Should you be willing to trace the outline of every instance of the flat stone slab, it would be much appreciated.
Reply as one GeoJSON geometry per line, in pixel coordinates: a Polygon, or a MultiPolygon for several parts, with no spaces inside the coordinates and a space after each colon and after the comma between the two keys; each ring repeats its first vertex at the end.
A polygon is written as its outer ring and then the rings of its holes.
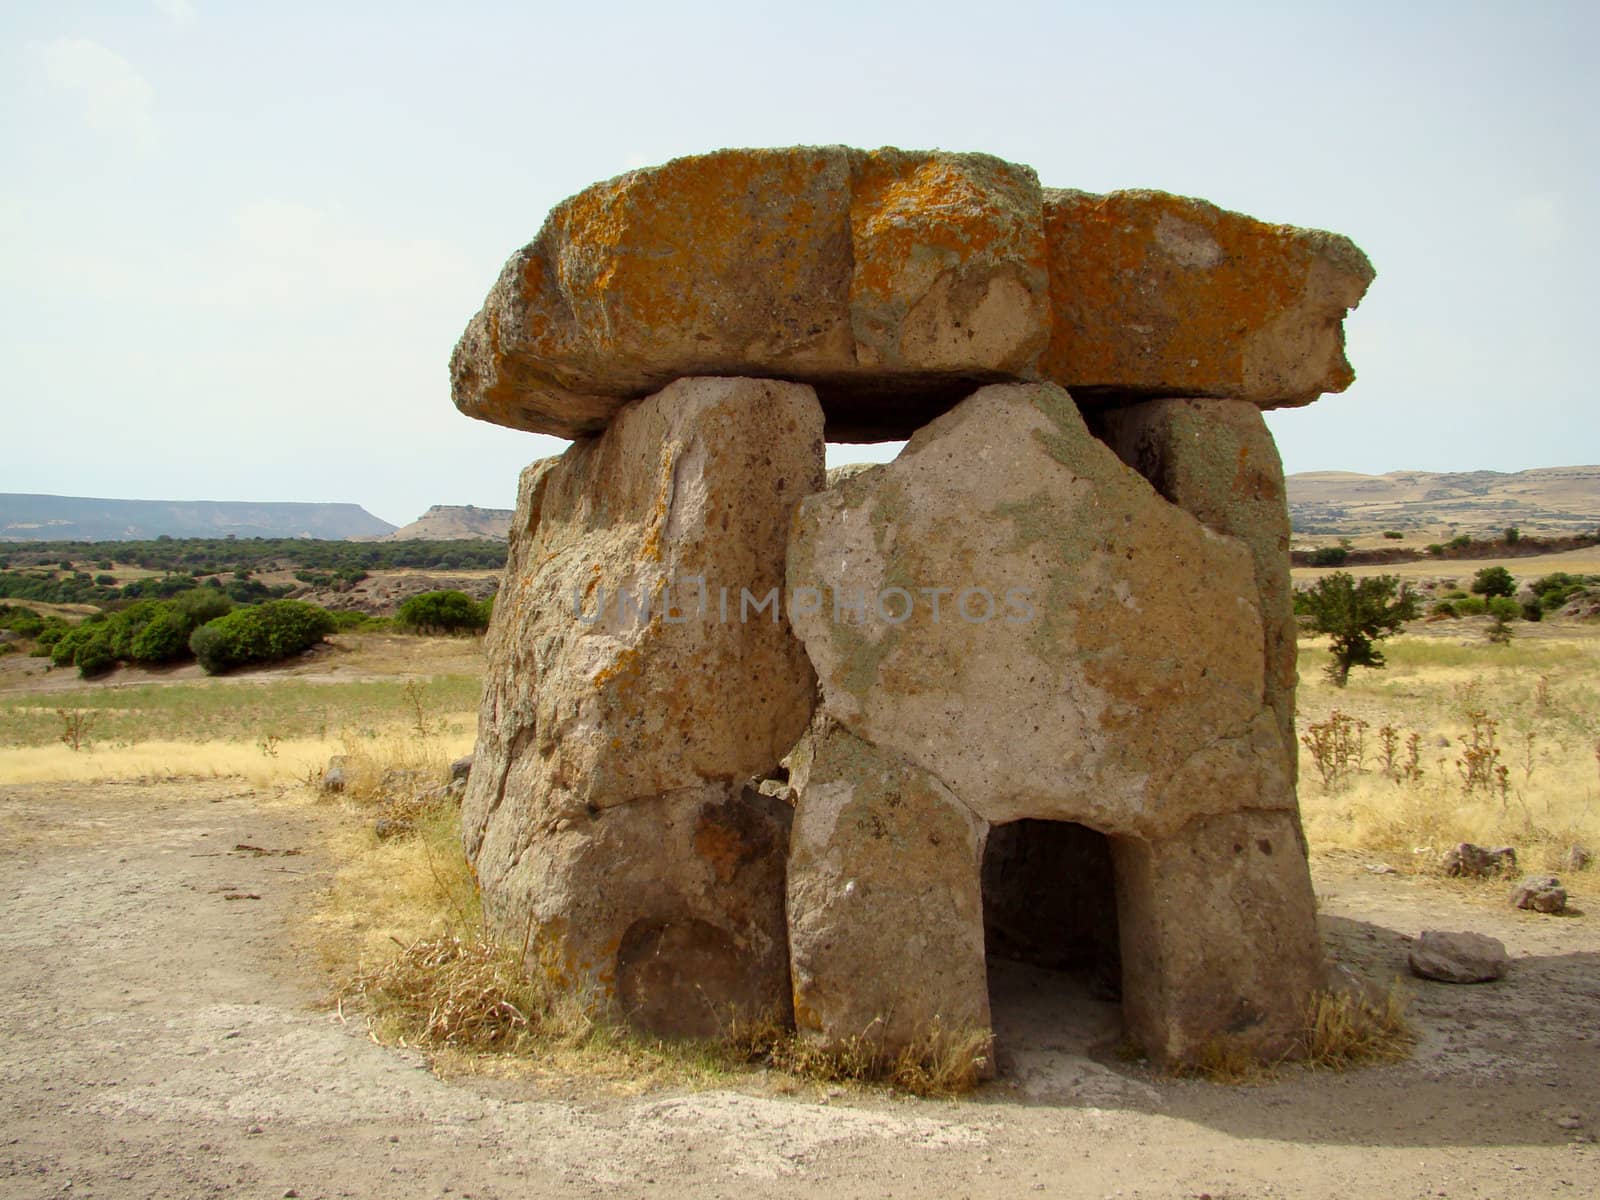
{"type": "Polygon", "coordinates": [[[723,375],[782,379],[814,385],[825,413],[828,441],[902,440],[985,382],[1051,380],[1100,405],[1158,396],[1230,397],[1269,407],[1307,403],[1322,392],[1344,390],[1354,376],[1343,354],[1342,317],[1359,301],[1374,273],[1359,249],[1341,236],[1271,224],[1168,193],[1042,191],[1033,169],[981,154],[830,147],[725,150],[676,160],[595,184],[554,208],[534,241],[513,255],[451,356],[452,399],[469,417],[566,438],[599,432],[625,404],[684,376],[723,375]]]}
{"type": "Polygon", "coordinates": [[[1047,188],[1043,202],[1053,313],[1051,342],[1040,364],[1041,375],[1067,387],[1085,407],[1153,396],[1231,397],[1271,408],[1308,404],[1324,392],[1343,392],[1355,378],[1344,353],[1343,318],[1361,299],[1375,274],[1368,259],[1349,239],[1336,234],[1272,224],[1198,200],[1157,191],[1131,190],[1102,195],[1047,188]]]}
{"type": "Polygon", "coordinates": [[[1033,170],[984,155],[833,147],[721,151],[677,160],[594,185],[554,208],[534,242],[514,254],[451,357],[453,398],[467,415],[517,428],[569,437],[599,431],[626,401],[690,374],[774,377],[814,384],[822,398],[831,440],[888,440],[903,436],[980,383],[1030,373],[1049,336],[1041,193],[1033,170]]]}

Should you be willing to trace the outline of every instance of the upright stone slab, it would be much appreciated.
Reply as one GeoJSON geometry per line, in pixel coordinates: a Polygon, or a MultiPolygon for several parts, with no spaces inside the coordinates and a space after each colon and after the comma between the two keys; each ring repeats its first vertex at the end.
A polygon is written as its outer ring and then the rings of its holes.
{"type": "Polygon", "coordinates": [[[694,920],[716,928],[764,971],[763,994],[786,995],[782,964],[781,866],[787,837],[747,806],[770,807],[738,786],[771,768],[805,730],[813,704],[814,676],[779,607],[786,536],[794,504],[823,484],[822,416],[812,391],[804,385],[741,379],[689,379],[625,408],[602,436],[578,440],[561,458],[537,463],[524,473],[505,575],[487,640],[488,658],[475,764],[463,805],[463,837],[492,924],[517,944],[531,931],[532,959],[555,963],[606,1002],[617,999],[619,939],[632,927],[694,920]],[[712,827],[755,830],[734,852],[712,827]],[[709,867],[731,852],[743,866],[725,878],[709,867]],[[612,852],[640,859],[626,869],[601,870],[612,852]],[[700,815],[709,803],[717,814],[702,838],[700,815]],[[604,904],[587,889],[605,887],[604,904]]]}
{"type": "Polygon", "coordinates": [[[1324,392],[1343,392],[1355,377],[1344,353],[1343,318],[1360,300],[1375,274],[1364,254],[1347,238],[1326,232],[1271,224],[1197,200],[1156,191],[1134,190],[1098,195],[1073,190],[1045,189],[1044,204],[1053,320],[1050,344],[1040,364],[1042,375],[1067,387],[1086,406],[1153,396],[1233,397],[1267,408],[1307,404],[1324,392]]]}
{"type": "Polygon", "coordinates": [[[795,1020],[798,1032],[833,1048],[855,1043],[890,1057],[932,1035],[956,1036],[989,1029],[980,872],[985,824],[934,777],[893,753],[878,750],[832,722],[821,721],[796,753],[793,780],[798,797],[788,865],[788,906],[795,1020]]]}
{"type": "Polygon", "coordinates": [[[626,402],[686,375],[776,376],[816,384],[828,415],[830,441],[900,439],[981,381],[1030,373],[1048,338],[1049,318],[1040,191],[1033,170],[984,155],[834,147],[726,150],[680,159],[594,185],[554,208],[535,240],[512,257],[457,346],[451,362],[453,397],[464,414],[513,427],[570,437],[599,431],[626,402]]]}
{"type": "Polygon", "coordinates": [[[1315,901],[1295,812],[1282,810],[1241,812],[1200,818],[1163,839],[1112,839],[1117,885],[1124,1020],[1128,1036],[1158,1062],[1194,1062],[1212,1048],[1242,1051],[1267,1061],[1302,1053],[1308,1004],[1323,982],[1325,965],[1316,925],[1315,901]]]}
{"type": "Polygon", "coordinates": [[[1243,544],[1212,531],[1164,499],[1089,432],[1065,390],[1041,384],[987,386],[918,434],[895,461],[810,497],[799,508],[789,552],[791,618],[818,672],[826,713],[875,747],[898,752],[941,780],[979,815],[995,823],[1027,818],[1076,820],[1108,834],[1170,832],[1201,813],[1292,806],[1277,726],[1263,705],[1262,636],[1252,560],[1243,544]]]}
{"type": "Polygon", "coordinates": [[[1263,624],[1266,699],[1277,717],[1291,779],[1297,767],[1294,709],[1298,648],[1289,567],[1290,522],[1282,469],[1275,443],[1258,408],[1246,401],[1231,400],[1162,399],[1091,413],[1088,421],[1096,434],[1163,496],[1217,532],[1239,538],[1251,552],[1263,624]]]}
{"type": "MultiPolygon", "coordinates": [[[[1214,531],[1163,497],[1090,433],[1066,392],[1052,385],[997,385],[983,389],[917,435],[898,459],[805,500],[797,514],[788,558],[792,621],[819,673],[825,715],[877,754],[927,774],[987,824],[1026,819],[1074,822],[1111,838],[1129,1027],[1156,1057],[1187,1058],[1224,1036],[1248,1051],[1274,1056],[1302,1020],[1319,956],[1309,876],[1296,834],[1295,798],[1282,731],[1266,695],[1257,567],[1246,544],[1214,531]]],[[[870,834],[819,816],[830,833],[825,860],[850,866],[865,854],[870,834]]],[[[958,978],[967,952],[952,938],[923,949],[924,973],[958,978]]],[[[861,955],[879,939],[839,921],[825,939],[835,960],[861,955]]],[[[829,804],[812,777],[798,787],[796,839],[829,804]]],[[[918,1011],[910,989],[889,981],[864,985],[874,1007],[918,1011]]],[[[792,854],[789,914],[792,940],[815,900],[796,889],[792,854]]],[[[835,775],[848,782],[850,765],[836,760],[835,775]]],[[[828,1037],[846,1032],[816,1020],[828,1037]]]]}

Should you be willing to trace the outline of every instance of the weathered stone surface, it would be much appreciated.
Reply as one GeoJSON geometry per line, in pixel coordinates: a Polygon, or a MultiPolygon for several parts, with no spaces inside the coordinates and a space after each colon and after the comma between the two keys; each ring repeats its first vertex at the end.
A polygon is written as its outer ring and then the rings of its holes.
{"type": "Polygon", "coordinates": [[[487,667],[476,754],[464,807],[466,845],[487,888],[521,852],[533,830],[581,812],[713,781],[743,781],[772,767],[806,728],[815,692],[811,668],[775,602],[740,619],[742,592],[760,600],[783,585],[783,549],[793,505],[823,484],[821,415],[809,387],[769,381],[686,379],[628,408],[601,437],[580,439],[560,458],[535,464],[524,473],[508,561],[487,641],[487,667]],[[642,596],[651,602],[647,618],[636,610],[642,596]]]}
{"type": "Polygon", "coordinates": [[[1517,885],[1510,894],[1513,907],[1545,913],[1559,913],[1565,911],[1568,895],[1556,876],[1530,876],[1517,885]]]}
{"type": "Polygon", "coordinates": [[[896,461],[805,500],[797,515],[789,552],[791,619],[818,671],[827,713],[873,746],[897,752],[937,777],[978,814],[993,823],[1029,818],[1077,821],[1110,835],[1162,836],[1200,815],[1248,808],[1293,809],[1294,798],[1277,721],[1264,704],[1263,640],[1254,565],[1244,544],[1213,532],[1162,497],[1089,433],[1067,393],[1052,385],[988,386],[919,433],[896,461]],[[848,620],[852,594],[864,593],[868,612],[859,624],[848,620]]]}
{"type": "Polygon", "coordinates": [[[1128,1036],[1158,1061],[1194,1061],[1209,1044],[1220,1043],[1267,1060],[1302,1050],[1306,1007],[1324,978],[1324,961],[1316,927],[1314,893],[1294,811],[1251,811],[1201,818],[1161,839],[1112,838],[1122,956],[1124,1018],[1128,1036]]]}
{"type": "Polygon", "coordinates": [[[1043,376],[1067,386],[1085,406],[1143,396],[1234,397],[1269,408],[1309,403],[1322,393],[1343,391],[1355,378],[1343,350],[1342,318],[1359,302],[1375,272],[1355,244],[1340,235],[1267,223],[1196,200],[1144,189],[1099,195],[1049,188],[1043,193],[1053,315],[1051,343],[1040,364],[1043,376]]]}
{"type": "Polygon", "coordinates": [[[1445,874],[1454,877],[1481,877],[1489,875],[1510,873],[1516,869],[1517,859],[1515,849],[1508,846],[1495,849],[1490,849],[1470,843],[1460,843],[1445,854],[1440,866],[1445,874]]]}
{"type": "Polygon", "coordinates": [[[782,934],[782,869],[786,836],[739,833],[752,849],[726,849],[719,828],[747,829],[743,810],[765,813],[774,801],[737,787],[774,766],[807,726],[814,698],[814,676],[777,603],[790,512],[800,497],[823,486],[822,414],[809,387],[767,380],[685,380],[627,408],[606,431],[524,471],[506,571],[487,641],[488,662],[476,750],[463,804],[463,836],[492,923],[516,942],[531,928],[533,959],[556,955],[562,979],[640,1012],[652,1028],[673,1005],[656,999],[708,972],[727,975],[722,999],[738,999],[733,977],[750,971],[761,984],[745,1001],[771,1000],[774,961],[787,966],[782,934]],[[739,619],[743,592],[768,605],[739,619]],[[726,620],[719,608],[724,587],[732,599],[726,620]],[[616,806],[641,812],[604,820],[616,806]],[[732,853],[734,877],[718,874],[732,853]]]}
{"type": "Polygon", "coordinates": [[[1033,170],[983,155],[805,147],[724,151],[677,160],[595,185],[555,207],[535,241],[513,256],[456,348],[451,365],[454,402],[467,415],[517,428],[571,437],[600,430],[623,403],[686,375],[774,376],[816,384],[828,416],[830,440],[887,440],[904,436],[982,381],[1030,374],[1048,338],[1049,312],[1040,191],[1033,170]]]}
{"type": "Polygon", "coordinates": [[[1166,498],[1216,532],[1239,538],[1251,552],[1263,625],[1266,699],[1277,717],[1291,779],[1297,771],[1294,711],[1298,648],[1289,565],[1290,524],[1281,462],[1273,439],[1258,408],[1240,400],[1160,399],[1090,414],[1088,420],[1095,433],[1166,498]]]}
{"type": "Polygon", "coordinates": [[[1413,943],[1408,956],[1408,963],[1412,973],[1422,978],[1451,983],[1471,983],[1492,981],[1503,978],[1509,968],[1509,959],[1503,943],[1494,937],[1471,932],[1423,931],[1413,943]]]}
{"type": "Polygon", "coordinates": [[[509,943],[530,945],[528,968],[599,1010],[623,1016],[638,1027],[665,1036],[713,1036],[733,1017],[788,1019],[788,968],[783,905],[784,865],[791,813],[787,805],[745,786],[713,784],[561,819],[553,829],[541,830],[485,897],[492,925],[509,943]]]}
{"type": "Polygon", "coordinates": [[[788,907],[795,1021],[799,1032],[834,1047],[855,1038],[890,1055],[937,1029],[951,1034],[989,1028],[989,1017],[980,875],[984,825],[936,779],[895,754],[877,750],[832,722],[821,721],[791,759],[797,802],[788,863],[788,907]]]}

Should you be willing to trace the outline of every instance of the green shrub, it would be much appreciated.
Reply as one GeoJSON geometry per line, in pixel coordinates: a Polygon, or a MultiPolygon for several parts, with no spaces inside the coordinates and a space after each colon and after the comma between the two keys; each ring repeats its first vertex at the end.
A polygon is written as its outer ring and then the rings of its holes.
{"type": "Polygon", "coordinates": [[[0,604],[0,628],[8,629],[22,638],[36,638],[48,624],[46,618],[34,610],[20,606],[0,604]]]}
{"type": "Polygon", "coordinates": [[[1348,556],[1348,550],[1343,547],[1324,547],[1314,550],[1311,556],[1311,566],[1338,566],[1343,564],[1348,556]]]}
{"type": "Polygon", "coordinates": [[[302,652],[323,639],[335,627],[331,614],[316,606],[293,600],[278,600],[236,610],[195,629],[188,644],[207,674],[218,674],[239,666],[277,661],[302,652]]]}
{"type": "Polygon", "coordinates": [[[1444,545],[1446,549],[1463,549],[1471,546],[1473,540],[1470,535],[1462,534],[1454,537],[1444,545]]]}
{"type": "Polygon", "coordinates": [[[102,625],[89,628],[89,634],[77,643],[74,660],[82,678],[89,678],[106,673],[117,665],[118,657],[112,646],[111,630],[102,625]]]}
{"type": "Polygon", "coordinates": [[[1433,556],[1439,556],[1443,554],[1444,550],[1444,546],[1439,543],[1433,543],[1428,545],[1424,548],[1426,553],[1433,556]]]}
{"type": "Polygon", "coordinates": [[[1584,576],[1571,574],[1564,572],[1554,572],[1531,582],[1529,586],[1537,598],[1540,607],[1545,611],[1553,611],[1563,606],[1569,600],[1586,589],[1586,580],[1584,576]]]}
{"type": "Polygon", "coordinates": [[[1510,620],[1519,618],[1521,614],[1521,607],[1513,598],[1498,595],[1488,598],[1486,605],[1488,615],[1505,620],[1510,620]]]}
{"type": "Polygon", "coordinates": [[[1487,610],[1487,602],[1481,597],[1464,597],[1453,601],[1457,616],[1472,616],[1483,615],[1487,610]]]}
{"type": "Polygon", "coordinates": [[[1386,662],[1378,643],[1417,615],[1416,598],[1396,576],[1385,575],[1356,580],[1346,572],[1335,572],[1319,580],[1316,585],[1298,594],[1295,609],[1308,615],[1313,631],[1330,634],[1330,664],[1325,670],[1336,687],[1345,687],[1351,667],[1382,668],[1386,662]]]}
{"type": "Polygon", "coordinates": [[[1483,568],[1476,572],[1471,587],[1472,593],[1492,597],[1510,597],[1516,592],[1516,584],[1514,578],[1504,566],[1495,565],[1483,568]]]}
{"type": "Polygon", "coordinates": [[[422,593],[406,600],[399,608],[396,619],[401,628],[423,632],[439,632],[452,633],[480,631],[487,627],[488,617],[483,606],[464,593],[456,590],[443,590],[422,593]]]}
{"type": "Polygon", "coordinates": [[[376,616],[359,610],[330,611],[330,616],[334,623],[334,632],[376,632],[392,630],[397,626],[393,618],[376,616]]]}
{"type": "Polygon", "coordinates": [[[187,657],[189,639],[193,629],[185,616],[174,607],[164,606],[162,611],[145,623],[132,638],[127,657],[135,661],[149,663],[166,663],[187,657]]]}
{"type": "Polygon", "coordinates": [[[1403,540],[1405,536],[1403,532],[1396,530],[1386,530],[1381,534],[1385,539],[1394,540],[1403,540]]]}
{"type": "Polygon", "coordinates": [[[226,592],[214,587],[190,587],[171,596],[171,605],[188,620],[191,630],[232,612],[235,603],[226,592]]]}
{"type": "Polygon", "coordinates": [[[1444,618],[1452,618],[1458,615],[1456,608],[1449,600],[1440,600],[1433,605],[1430,611],[1432,616],[1444,618]]]}

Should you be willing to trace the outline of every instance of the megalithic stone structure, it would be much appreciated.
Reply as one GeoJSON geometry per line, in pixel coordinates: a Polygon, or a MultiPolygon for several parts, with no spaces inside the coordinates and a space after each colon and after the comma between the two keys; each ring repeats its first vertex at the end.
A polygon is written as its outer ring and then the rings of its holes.
{"type": "Polygon", "coordinates": [[[1088,193],[1042,189],[1031,169],[982,155],[826,148],[721,151],[619,176],[565,201],[503,271],[451,360],[455,404],[469,416],[574,439],[567,453],[527,469],[488,642],[489,665],[462,831],[493,927],[529,948],[527,967],[610,1014],[663,1034],[712,1035],[737,1018],[776,1017],[825,1045],[867,1040],[885,1053],[989,1026],[986,956],[1006,952],[1058,965],[1093,959],[1118,978],[1127,1033],[1161,1061],[1192,1061],[1218,1042],[1271,1059],[1295,1052],[1323,964],[1295,795],[1294,652],[1282,471],[1260,412],[1349,386],[1341,323],[1374,274],[1347,238],[1267,223],[1163,192],[1088,193]],[[908,438],[895,462],[825,479],[823,441],[908,438]]]}

